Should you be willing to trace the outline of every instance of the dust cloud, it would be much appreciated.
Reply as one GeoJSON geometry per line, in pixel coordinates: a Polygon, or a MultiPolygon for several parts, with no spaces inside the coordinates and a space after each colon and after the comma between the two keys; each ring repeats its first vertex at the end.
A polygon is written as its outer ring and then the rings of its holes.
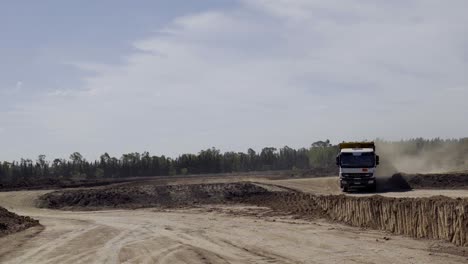
{"type": "Polygon", "coordinates": [[[380,166],[378,166],[376,174],[379,177],[390,177],[396,173],[405,173],[412,174],[419,173],[423,174],[428,173],[442,173],[468,171],[468,138],[457,141],[438,142],[437,144],[423,144],[403,142],[392,142],[376,141],[377,154],[380,156],[380,166]]]}

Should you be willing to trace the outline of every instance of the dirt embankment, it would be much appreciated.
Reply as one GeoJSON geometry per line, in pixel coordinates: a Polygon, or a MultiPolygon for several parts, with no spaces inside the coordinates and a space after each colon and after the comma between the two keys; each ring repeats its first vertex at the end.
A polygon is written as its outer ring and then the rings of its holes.
{"type": "Polygon", "coordinates": [[[0,191],[33,190],[49,189],[64,188],[71,188],[90,187],[103,186],[112,184],[117,183],[123,183],[138,180],[143,180],[146,178],[133,178],[111,179],[86,179],[48,178],[30,177],[32,178],[22,179],[12,182],[0,182],[0,191]]]}
{"type": "Polygon", "coordinates": [[[248,183],[231,183],[227,184],[204,184],[170,185],[131,184],[102,188],[75,190],[65,190],[57,191],[43,195],[38,201],[38,206],[43,207],[57,209],[68,209],[87,210],[107,208],[131,208],[154,207],[181,207],[192,206],[197,204],[220,203],[237,202],[244,197],[248,197],[263,194],[270,193],[266,189],[256,185],[248,183]]]}
{"type": "Polygon", "coordinates": [[[39,225],[39,221],[26,216],[20,216],[14,213],[10,212],[4,208],[0,206],[0,237],[9,234],[21,231],[34,226],[39,225]]]}
{"type": "Polygon", "coordinates": [[[409,186],[414,189],[468,189],[468,172],[463,172],[459,173],[450,173],[426,174],[397,174],[393,176],[400,177],[406,180],[409,186]]]}
{"type": "Polygon", "coordinates": [[[377,177],[378,191],[388,192],[389,191],[405,191],[413,189],[430,189],[449,190],[451,189],[468,190],[468,172],[461,172],[459,173],[449,173],[427,174],[414,174],[398,173],[394,174],[390,177],[377,177]]]}
{"type": "Polygon", "coordinates": [[[305,170],[289,170],[267,171],[238,172],[228,173],[197,174],[185,175],[161,176],[144,176],[120,178],[104,178],[100,179],[90,178],[48,178],[34,177],[24,178],[11,182],[0,181],[0,191],[31,190],[66,188],[96,187],[109,185],[119,183],[124,183],[148,181],[153,181],[168,182],[180,180],[188,180],[211,179],[209,178],[218,179],[249,178],[261,178],[275,180],[279,179],[300,178],[305,178],[331,176],[337,175],[338,171],[337,167],[331,168],[317,168],[305,170]]]}
{"type": "Polygon", "coordinates": [[[468,199],[453,199],[445,197],[417,198],[391,198],[378,196],[360,197],[353,197],[342,195],[319,195],[283,190],[268,189],[268,186],[261,186],[250,183],[229,183],[227,184],[205,184],[160,186],[150,185],[122,186],[81,190],[58,191],[44,195],[40,199],[40,206],[50,208],[85,209],[112,208],[167,207],[193,206],[194,204],[233,203],[243,203],[269,207],[282,213],[286,212],[305,217],[321,217],[359,227],[369,228],[388,231],[397,234],[407,235],[413,237],[445,240],[460,246],[468,246],[468,199]]]}
{"type": "Polygon", "coordinates": [[[320,196],[312,194],[298,193],[273,193],[263,199],[253,198],[252,202],[258,205],[268,206],[274,209],[286,211],[305,216],[315,216],[319,215],[331,220],[348,224],[354,226],[382,230],[418,238],[438,239],[448,241],[460,246],[468,246],[468,199],[453,199],[446,197],[416,198],[393,198],[377,196],[363,197],[354,197],[342,195],[334,195],[320,196]]]}

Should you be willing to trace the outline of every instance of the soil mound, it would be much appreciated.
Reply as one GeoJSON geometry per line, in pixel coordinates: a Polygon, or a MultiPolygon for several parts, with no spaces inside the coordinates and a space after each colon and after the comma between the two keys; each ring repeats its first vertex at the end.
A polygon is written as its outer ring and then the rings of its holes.
{"type": "Polygon", "coordinates": [[[461,172],[459,173],[450,173],[428,174],[415,174],[397,173],[388,178],[378,178],[378,184],[379,190],[384,192],[389,191],[405,191],[413,189],[468,189],[468,172],[461,172]]]}
{"type": "Polygon", "coordinates": [[[390,177],[391,178],[382,179],[378,179],[377,184],[378,182],[378,191],[386,192],[387,191],[397,192],[402,191],[407,191],[413,189],[413,188],[408,182],[406,178],[401,174],[395,174],[390,177]]]}
{"type": "Polygon", "coordinates": [[[463,173],[456,173],[434,174],[398,174],[394,175],[405,179],[411,188],[420,189],[468,189],[468,171],[463,173]]]}
{"type": "Polygon", "coordinates": [[[9,234],[16,232],[18,232],[34,226],[39,225],[39,221],[26,216],[20,216],[14,213],[10,212],[4,208],[0,206],[0,237],[9,234]]]}
{"type": "Polygon", "coordinates": [[[125,185],[91,189],[57,191],[43,195],[38,202],[38,206],[57,209],[86,209],[115,208],[167,207],[179,207],[190,206],[195,204],[222,203],[237,202],[245,197],[249,197],[253,195],[264,194],[268,193],[268,190],[259,186],[248,183],[230,183],[228,184],[204,184],[182,185],[157,185],[145,184],[135,185],[125,185]]]}

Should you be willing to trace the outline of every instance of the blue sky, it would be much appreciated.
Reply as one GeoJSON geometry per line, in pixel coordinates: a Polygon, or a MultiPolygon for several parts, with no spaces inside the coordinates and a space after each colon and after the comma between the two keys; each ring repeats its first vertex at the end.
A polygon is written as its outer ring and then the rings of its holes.
{"type": "Polygon", "coordinates": [[[84,73],[67,63],[79,61],[97,61],[101,63],[122,63],[122,56],[133,51],[132,42],[152,34],[159,28],[163,27],[174,18],[188,13],[221,8],[228,8],[236,3],[232,1],[221,0],[201,1],[136,1],[132,2],[119,0],[97,1],[49,1],[23,1],[19,0],[1,4],[0,13],[0,30],[3,35],[0,44],[1,70],[5,73],[9,72],[0,78],[1,87],[15,87],[18,82],[30,84],[23,87],[33,93],[39,93],[45,89],[79,88],[84,73]]]}
{"type": "Polygon", "coordinates": [[[320,139],[328,138],[334,141],[381,138],[394,139],[417,137],[464,137],[468,135],[466,99],[468,95],[468,18],[465,14],[468,4],[462,0],[448,2],[431,0],[388,1],[288,0],[232,0],[178,1],[10,1],[0,3],[0,119],[0,160],[9,160],[46,154],[50,158],[67,156],[77,150],[92,160],[104,152],[119,156],[124,152],[142,151],[173,156],[214,146],[224,150],[245,151],[248,147],[281,146],[302,147],[320,139]]]}

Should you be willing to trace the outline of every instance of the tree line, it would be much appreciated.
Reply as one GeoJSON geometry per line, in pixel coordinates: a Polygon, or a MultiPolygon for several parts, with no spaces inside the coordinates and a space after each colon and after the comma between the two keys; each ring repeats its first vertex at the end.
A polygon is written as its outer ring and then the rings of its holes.
{"type": "Polygon", "coordinates": [[[247,152],[223,152],[215,148],[203,150],[196,154],[183,154],[174,159],[166,156],[155,156],[146,151],[142,153],[135,152],[124,154],[119,158],[111,156],[107,153],[102,154],[98,160],[88,161],[78,152],[72,153],[67,160],[58,158],[51,161],[47,160],[45,155],[39,155],[36,160],[26,159],[10,162],[3,161],[0,165],[0,181],[7,182],[35,178],[85,178],[89,179],[100,178],[115,178],[149,176],[183,175],[192,174],[225,173],[275,170],[302,170],[314,167],[321,168],[328,168],[332,164],[327,161],[332,160],[337,151],[336,146],[332,146],[329,140],[314,142],[310,148],[293,149],[287,146],[278,149],[271,147],[264,148],[259,152],[249,148],[247,152]],[[319,148],[323,150],[317,152],[319,148]]]}
{"type": "MultiPolygon", "coordinates": [[[[339,150],[337,145],[332,145],[329,140],[313,142],[310,147],[297,149],[286,146],[281,148],[267,147],[258,152],[250,148],[245,152],[223,152],[215,148],[203,150],[196,154],[183,154],[174,159],[166,156],[154,156],[148,152],[123,154],[120,158],[112,157],[107,153],[102,154],[99,159],[94,161],[88,161],[78,152],[72,153],[68,159],[57,158],[51,161],[47,160],[45,155],[41,155],[34,161],[30,159],[22,159],[18,161],[0,163],[0,182],[13,182],[28,179],[42,179],[46,178],[67,179],[90,179],[177,175],[259,171],[282,170],[305,170],[318,168],[331,170],[336,169],[335,158],[339,150]]],[[[468,138],[447,140],[439,139],[426,139],[419,138],[394,142],[377,140],[377,147],[381,146],[386,148],[393,147],[403,150],[410,155],[418,155],[418,153],[444,148],[452,151],[453,156],[462,166],[466,166],[466,162],[468,155],[468,138]]]]}

